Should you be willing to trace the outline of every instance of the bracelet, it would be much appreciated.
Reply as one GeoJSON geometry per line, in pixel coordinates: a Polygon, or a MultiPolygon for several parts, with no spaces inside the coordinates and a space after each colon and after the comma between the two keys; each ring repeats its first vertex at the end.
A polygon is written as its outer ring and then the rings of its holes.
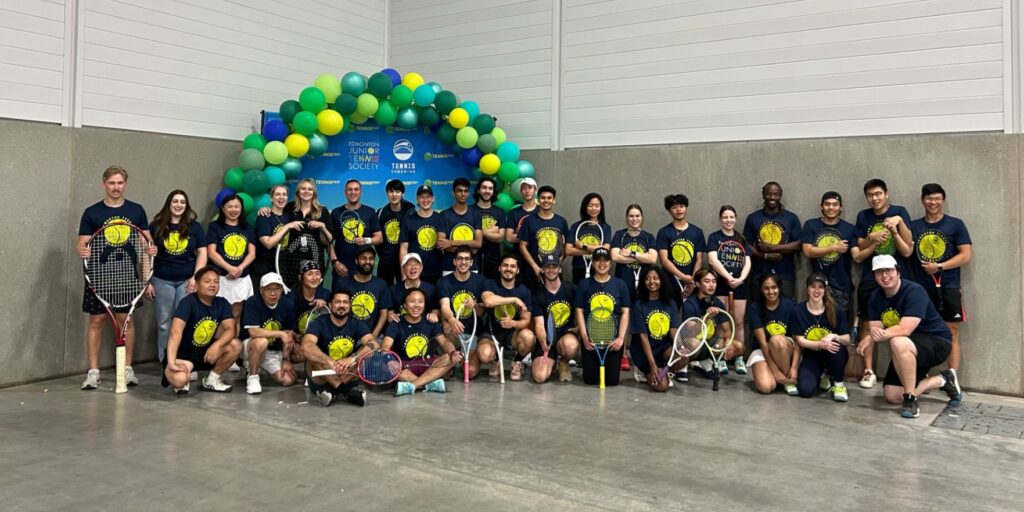
{"type": "Polygon", "coordinates": [[[371,244],[372,242],[372,238],[368,237],[367,237],[363,239],[366,244],[371,244]]]}
{"type": "Polygon", "coordinates": [[[336,259],[332,259],[328,262],[332,265],[338,262],[340,260],[336,259]]]}

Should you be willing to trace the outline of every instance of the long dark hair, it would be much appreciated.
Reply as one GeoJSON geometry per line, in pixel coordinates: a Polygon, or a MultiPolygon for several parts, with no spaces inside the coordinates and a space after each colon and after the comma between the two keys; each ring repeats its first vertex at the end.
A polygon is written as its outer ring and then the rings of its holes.
{"type": "MultiPolygon", "coordinates": [[[[719,214],[719,218],[721,219],[722,214],[727,211],[731,211],[736,216],[738,221],[738,214],[736,210],[732,205],[727,204],[720,207],[719,214]]],[[[746,242],[741,230],[734,227],[734,232],[737,239],[741,244],[746,245],[746,242]]]]}
{"type": "Polygon", "coordinates": [[[153,219],[157,229],[153,236],[158,240],[166,239],[171,230],[170,225],[172,222],[172,215],[170,211],[170,205],[175,195],[182,195],[185,199],[186,203],[186,207],[178,224],[178,233],[180,239],[187,239],[191,223],[196,220],[197,214],[192,210],[190,201],[186,192],[180,189],[175,189],[169,193],[163,206],[153,219]]]}
{"type": "Polygon", "coordinates": [[[580,213],[580,220],[585,221],[590,220],[587,211],[587,206],[591,200],[595,198],[599,200],[601,209],[598,216],[597,222],[602,225],[605,224],[605,207],[603,199],[601,195],[595,192],[592,192],[585,195],[581,201],[579,213],[580,213]]]}
{"type": "Polygon", "coordinates": [[[225,197],[224,197],[219,208],[219,213],[216,220],[217,224],[222,228],[227,226],[226,221],[225,205],[230,201],[237,200],[243,206],[243,210],[238,219],[238,227],[242,229],[247,229],[248,227],[244,212],[244,203],[238,194],[231,194],[225,197]]]}
{"type": "Polygon", "coordinates": [[[659,267],[653,266],[645,266],[641,271],[639,283],[636,294],[639,300],[649,300],[649,293],[646,288],[645,284],[648,274],[653,273],[657,274],[661,284],[658,291],[658,300],[666,304],[673,304],[673,290],[668,284],[668,276],[666,272],[659,267]],[[643,291],[641,292],[641,285],[643,291]]]}
{"type": "Polygon", "coordinates": [[[763,309],[767,309],[767,300],[762,291],[765,282],[771,279],[780,290],[780,296],[779,298],[780,304],[782,299],[780,281],[776,274],[767,273],[759,276],[757,280],[756,299],[757,304],[763,309]]]}

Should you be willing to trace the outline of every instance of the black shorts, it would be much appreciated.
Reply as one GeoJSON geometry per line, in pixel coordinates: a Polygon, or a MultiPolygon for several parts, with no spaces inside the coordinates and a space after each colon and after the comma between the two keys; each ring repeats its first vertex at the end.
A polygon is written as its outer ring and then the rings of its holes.
{"type": "Polygon", "coordinates": [[[745,282],[735,289],[731,288],[723,278],[719,278],[716,285],[715,296],[720,297],[727,297],[730,291],[732,291],[734,300],[748,300],[748,284],[745,282]]]}
{"type": "MultiPolygon", "coordinates": [[[[106,313],[106,309],[89,287],[87,283],[85,283],[83,296],[82,307],[82,312],[92,315],[101,315],[106,313]]],[[[113,308],[114,313],[126,313],[130,310],[130,306],[118,308],[113,308]]],[[[136,309],[141,309],[144,303],[145,302],[140,300],[137,304],[136,309]]]]}
{"type": "MultiPolygon", "coordinates": [[[[951,342],[928,334],[918,333],[912,333],[909,337],[917,350],[916,369],[916,379],[918,383],[928,376],[929,369],[942,364],[948,359],[951,349],[951,342]]],[[[883,381],[884,385],[902,386],[902,383],[896,371],[892,362],[890,362],[883,381]]]]}
{"type": "Polygon", "coordinates": [[[873,279],[867,282],[863,281],[858,285],[856,292],[857,294],[857,317],[862,320],[867,320],[868,310],[868,302],[873,292],[879,288],[876,282],[873,279]]]}
{"type": "Polygon", "coordinates": [[[938,311],[942,319],[947,322],[962,322],[966,320],[966,315],[963,307],[961,289],[959,288],[937,288],[933,286],[925,286],[928,295],[938,311]],[[941,309],[939,306],[939,298],[941,293],[941,309]]]}
{"type": "MultiPolygon", "coordinates": [[[[548,356],[553,360],[557,360],[560,356],[557,349],[557,343],[566,335],[571,333],[571,331],[566,331],[568,332],[562,334],[555,343],[555,347],[554,345],[549,352],[548,356]]],[[[543,356],[543,349],[539,340],[537,340],[534,345],[533,350],[531,353],[531,358],[536,359],[543,356]]],[[[573,359],[574,357],[569,358],[573,359]]]]}

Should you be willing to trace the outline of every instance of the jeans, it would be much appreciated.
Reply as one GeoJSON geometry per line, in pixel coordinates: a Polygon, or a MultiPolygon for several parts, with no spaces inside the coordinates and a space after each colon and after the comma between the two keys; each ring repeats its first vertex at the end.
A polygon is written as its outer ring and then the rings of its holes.
{"type": "Polygon", "coordinates": [[[153,277],[150,281],[154,290],[154,303],[157,328],[157,343],[158,357],[162,363],[165,359],[169,331],[175,310],[180,301],[185,297],[188,280],[178,281],[168,281],[153,277]]]}

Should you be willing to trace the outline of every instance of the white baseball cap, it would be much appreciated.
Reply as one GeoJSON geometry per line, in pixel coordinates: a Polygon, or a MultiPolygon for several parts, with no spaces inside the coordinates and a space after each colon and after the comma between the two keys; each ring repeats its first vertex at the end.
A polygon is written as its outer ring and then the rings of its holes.
{"type": "Polygon", "coordinates": [[[415,253],[407,253],[402,261],[402,267],[411,260],[415,260],[421,264],[423,264],[422,259],[419,254],[415,253]]]}
{"type": "Polygon", "coordinates": [[[879,255],[873,257],[872,262],[872,271],[882,270],[887,269],[897,269],[897,263],[893,256],[889,255],[879,255]]]}
{"type": "Polygon", "coordinates": [[[529,185],[535,188],[537,188],[537,184],[535,180],[531,177],[526,177],[521,179],[520,184],[520,188],[525,185],[529,185]]]}
{"type": "Polygon", "coordinates": [[[270,272],[264,275],[263,275],[260,281],[260,287],[263,288],[273,284],[278,284],[284,287],[283,279],[278,273],[274,272],[270,272]]]}

